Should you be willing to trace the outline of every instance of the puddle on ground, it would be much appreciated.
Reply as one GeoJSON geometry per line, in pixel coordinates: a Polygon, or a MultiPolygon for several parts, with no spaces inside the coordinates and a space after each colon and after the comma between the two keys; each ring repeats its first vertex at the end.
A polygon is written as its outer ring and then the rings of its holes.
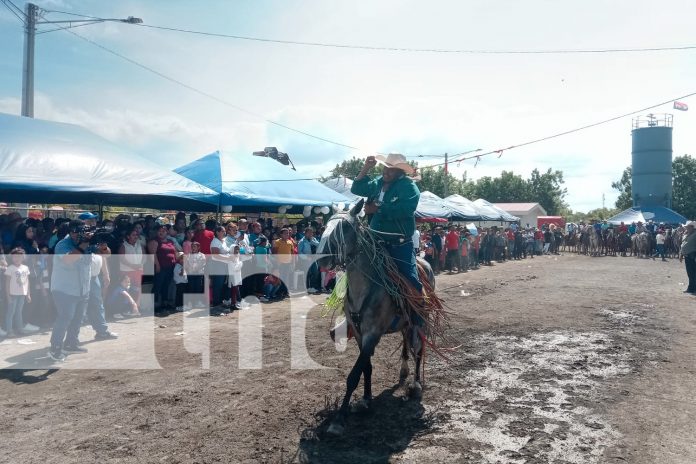
{"type": "MultiPolygon", "coordinates": [[[[616,345],[609,335],[599,332],[552,331],[524,336],[508,335],[483,335],[474,340],[474,349],[461,355],[469,366],[473,357],[479,364],[471,370],[464,369],[465,374],[455,382],[438,383],[436,374],[429,379],[435,388],[445,391],[449,400],[439,404],[426,405],[426,410],[446,412],[447,420],[437,426],[429,441],[461,444],[455,448],[439,449],[435,446],[416,447],[406,450],[400,458],[405,462],[415,462],[437,454],[439,462],[460,462],[466,459],[472,462],[491,463],[557,462],[585,464],[601,462],[603,450],[616,443],[620,436],[606,419],[592,409],[599,399],[598,388],[608,379],[631,372],[627,351],[608,349],[616,345]]],[[[621,313],[612,312],[613,317],[622,318],[621,313]]]]}

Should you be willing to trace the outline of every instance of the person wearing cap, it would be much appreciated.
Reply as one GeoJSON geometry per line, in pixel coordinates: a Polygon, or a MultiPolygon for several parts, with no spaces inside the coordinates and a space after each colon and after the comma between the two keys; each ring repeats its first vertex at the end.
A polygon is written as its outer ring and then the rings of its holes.
{"type": "Polygon", "coordinates": [[[685,231],[680,251],[680,262],[684,260],[689,283],[688,281],[688,286],[684,293],[696,294],[696,230],[696,221],[688,221],[685,226],[685,231]]]}
{"type": "Polygon", "coordinates": [[[84,212],[84,213],[79,214],[78,219],[84,222],[85,226],[92,227],[96,227],[96,222],[99,216],[90,212],[84,212]]]}
{"type": "Polygon", "coordinates": [[[90,238],[84,232],[84,222],[80,220],[71,220],[68,227],[69,232],[67,236],[56,244],[54,253],[53,270],[51,277],[51,292],[55,305],[57,315],[51,336],[50,343],[49,357],[55,361],[65,361],[65,353],[79,353],[88,351],[79,345],[79,333],[88,302],[90,290],[91,267],[92,257],[86,253],[90,238]]]}
{"type": "Polygon", "coordinates": [[[393,153],[386,156],[368,156],[362,169],[355,179],[351,188],[351,193],[368,198],[364,210],[367,215],[371,215],[370,227],[376,231],[381,232],[387,249],[399,271],[411,282],[418,292],[422,292],[422,285],[418,276],[413,248],[412,237],[416,227],[415,214],[420,195],[419,189],[412,177],[416,172],[403,155],[393,153]],[[382,176],[370,178],[367,173],[376,166],[379,161],[383,166],[382,176]]]}

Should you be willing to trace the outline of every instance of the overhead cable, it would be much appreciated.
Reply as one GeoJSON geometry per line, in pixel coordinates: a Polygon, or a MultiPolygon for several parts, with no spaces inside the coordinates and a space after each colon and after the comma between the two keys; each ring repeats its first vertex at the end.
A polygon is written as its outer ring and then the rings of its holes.
{"type": "Polygon", "coordinates": [[[20,9],[10,0],[0,0],[5,6],[22,24],[26,24],[26,16],[24,12],[20,9]]]}
{"type": "MultiPolygon", "coordinates": [[[[459,162],[470,159],[477,159],[477,162],[482,157],[494,154],[501,156],[504,151],[537,143],[559,137],[601,125],[620,119],[650,110],[654,109],[667,104],[671,104],[673,101],[682,100],[696,95],[696,91],[685,95],[667,100],[660,103],[643,108],[607,119],[573,129],[558,133],[510,146],[505,148],[501,148],[480,154],[457,158],[447,162],[452,163],[459,162]]],[[[426,167],[438,167],[447,163],[437,163],[426,167]]]]}
{"type": "Polygon", "coordinates": [[[260,114],[246,109],[222,99],[210,93],[203,91],[181,81],[164,74],[150,67],[119,53],[73,31],[63,28],[67,32],[107,52],[160,77],[205,97],[249,115],[259,118],[270,124],[321,141],[353,150],[359,150],[358,148],[347,144],[315,135],[310,133],[267,118],[260,114]]]}
{"type": "MultiPolygon", "coordinates": [[[[291,45],[374,51],[429,53],[482,55],[491,54],[509,55],[546,54],[589,54],[612,53],[658,52],[667,51],[682,51],[696,49],[696,45],[653,47],[641,47],[566,49],[543,49],[539,50],[519,49],[456,49],[396,47],[349,44],[276,39],[193,30],[167,26],[159,26],[145,23],[136,25],[141,27],[195,35],[240,40],[291,45]]],[[[48,12],[52,12],[88,18],[97,19],[97,17],[54,10],[43,10],[48,12]]]]}

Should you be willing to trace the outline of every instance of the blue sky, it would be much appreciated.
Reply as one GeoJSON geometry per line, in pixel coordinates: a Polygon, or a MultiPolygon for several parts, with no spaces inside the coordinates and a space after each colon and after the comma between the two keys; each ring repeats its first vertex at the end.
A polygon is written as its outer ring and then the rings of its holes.
{"type": "MultiPolygon", "coordinates": [[[[217,149],[244,154],[271,145],[289,153],[300,171],[309,175],[323,175],[341,159],[387,151],[427,155],[502,148],[611,117],[696,91],[696,50],[624,54],[562,55],[485,55],[404,53],[295,46],[196,36],[113,23],[106,23],[75,29],[77,33],[192,86],[272,120],[361,148],[357,152],[328,144],[270,125],[258,118],[206,98],[149,73],[61,30],[36,37],[36,117],[80,124],[171,169],[217,149]]],[[[290,40],[420,48],[477,49],[573,49],[696,45],[691,33],[696,4],[689,0],[662,2],[635,0],[564,2],[548,0],[481,2],[357,1],[158,1],[36,0],[43,8],[111,18],[139,16],[148,24],[214,32],[290,40]]],[[[476,178],[509,169],[526,177],[533,168],[564,170],[570,206],[578,211],[601,207],[603,193],[609,207],[617,197],[610,185],[630,163],[630,118],[575,134],[505,152],[501,158],[485,157],[475,168],[473,161],[451,166],[454,173],[476,178]]],[[[23,31],[17,19],[0,5],[0,112],[19,113],[23,31]]],[[[674,155],[696,154],[696,99],[691,98],[691,111],[675,113],[674,155]]],[[[50,12],[48,19],[67,19],[64,15],[50,12]]],[[[673,111],[667,106],[654,112],[673,111]]]]}

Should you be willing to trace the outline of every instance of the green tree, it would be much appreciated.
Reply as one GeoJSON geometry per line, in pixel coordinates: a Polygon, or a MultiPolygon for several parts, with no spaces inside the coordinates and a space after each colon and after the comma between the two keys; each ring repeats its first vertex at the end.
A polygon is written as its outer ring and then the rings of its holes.
{"type": "Polygon", "coordinates": [[[673,184],[672,205],[673,209],[689,219],[696,218],[696,159],[688,155],[685,155],[674,158],[672,167],[673,175],[673,184]]]}
{"type": "Polygon", "coordinates": [[[526,180],[510,171],[502,171],[500,176],[495,178],[484,177],[475,183],[475,192],[477,197],[483,198],[491,202],[524,202],[533,200],[530,187],[530,183],[526,180]]]}
{"type": "Polygon", "coordinates": [[[631,189],[632,191],[632,169],[629,165],[623,172],[620,180],[611,183],[611,187],[621,193],[615,203],[615,206],[621,211],[629,208],[633,206],[631,189]]]}
{"type": "Polygon", "coordinates": [[[556,215],[563,211],[567,206],[564,200],[567,193],[567,189],[562,187],[564,183],[563,175],[562,171],[549,169],[544,174],[540,173],[538,169],[534,169],[531,174],[529,181],[529,186],[531,198],[542,206],[546,210],[549,215],[556,215]]]}
{"type": "Polygon", "coordinates": [[[610,218],[617,214],[620,210],[613,208],[609,208],[603,207],[605,208],[598,208],[591,210],[586,213],[586,220],[590,220],[594,219],[599,220],[605,220],[610,218]]]}
{"type": "MultiPolygon", "coordinates": [[[[344,176],[350,179],[354,179],[360,172],[364,164],[365,160],[364,158],[359,158],[353,157],[352,159],[346,160],[339,164],[337,164],[335,168],[331,170],[331,177],[335,177],[344,176]]],[[[376,176],[381,174],[381,166],[378,165],[367,174],[371,176],[376,176]]]]}

